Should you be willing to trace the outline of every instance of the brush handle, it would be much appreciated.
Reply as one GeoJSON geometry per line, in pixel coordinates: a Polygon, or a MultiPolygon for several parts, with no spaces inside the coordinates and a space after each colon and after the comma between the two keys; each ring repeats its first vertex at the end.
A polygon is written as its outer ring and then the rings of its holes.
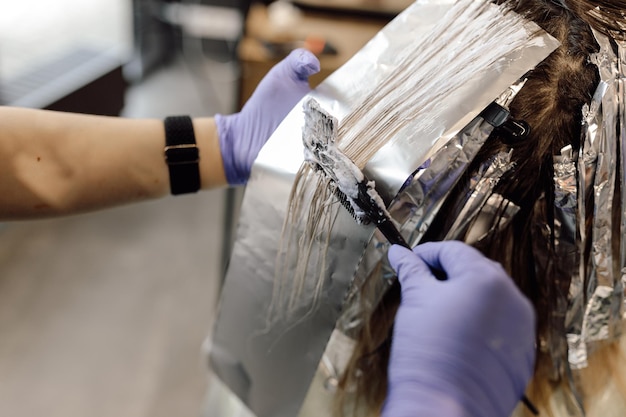
{"type": "Polygon", "coordinates": [[[409,245],[398,230],[390,219],[385,217],[381,222],[377,224],[377,227],[389,242],[391,245],[395,244],[400,245],[408,249],[411,249],[409,245]]]}

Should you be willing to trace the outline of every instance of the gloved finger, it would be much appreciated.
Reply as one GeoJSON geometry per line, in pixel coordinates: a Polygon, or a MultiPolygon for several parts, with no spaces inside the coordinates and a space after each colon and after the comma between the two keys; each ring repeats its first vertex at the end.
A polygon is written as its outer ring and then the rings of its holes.
{"type": "Polygon", "coordinates": [[[498,274],[507,275],[499,264],[487,258],[476,249],[460,241],[446,241],[444,242],[429,242],[416,246],[412,251],[417,255],[431,268],[444,271],[449,279],[454,279],[460,276],[468,276],[468,272],[473,271],[477,272],[476,276],[485,276],[488,269],[497,269],[498,274]]]}
{"type": "Polygon", "coordinates": [[[289,69],[291,77],[295,80],[304,81],[308,81],[308,77],[320,71],[320,63],[317,57],[311,52],[303,48],[299,48],[292,51],[285,59],[289,69]]]}
{"type": "Polygon", "coordinates": [[[396,273],[401,285],[403,296],[408,291],[422,287],[435,278],[427,264],[425,263],[416,255],[410,250],[398,245],[392,245],[388,252],[388,257],[390,264],[396,273]]]}

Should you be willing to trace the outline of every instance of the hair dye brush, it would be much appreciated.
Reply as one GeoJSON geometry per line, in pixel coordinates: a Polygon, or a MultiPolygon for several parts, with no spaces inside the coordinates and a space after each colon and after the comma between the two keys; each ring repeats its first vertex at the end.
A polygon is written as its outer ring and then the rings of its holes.
{"type": "Polygon", "coordinates": [[[410,247],[392,221],[384,202],[376,190],[374,181],[369,181],[360,169],[344,154],[335,145],[337,120],[322,109],[315,99],[309,99],[304,103],[305,119],[305,125],[303,129],[303,140],[305,147],[305,160],[317,171],[329,178],[335,194],[341,203],[359,224],[374,224],[391,244],[398,244],[410,249],[410,247]]]}

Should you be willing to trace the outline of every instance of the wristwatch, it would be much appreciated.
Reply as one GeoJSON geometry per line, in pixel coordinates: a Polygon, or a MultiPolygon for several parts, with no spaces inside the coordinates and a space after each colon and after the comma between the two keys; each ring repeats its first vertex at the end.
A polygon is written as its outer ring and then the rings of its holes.
{"type": "Polygon", "coordinates": [[[199,155],[199,151],[196,142],[192,119],[188,116],[169,116],[164,119],[165,135],[165,150],[164,148],[165,160],[169,168],[170,188],[173,195],[197,192],[200,188],[199,155]]]}

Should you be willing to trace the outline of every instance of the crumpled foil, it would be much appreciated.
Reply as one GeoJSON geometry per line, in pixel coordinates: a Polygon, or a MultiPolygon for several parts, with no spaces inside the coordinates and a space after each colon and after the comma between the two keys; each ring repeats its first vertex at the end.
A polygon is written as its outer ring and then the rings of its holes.
{"type": "MultiPolygon", "coordinates": [[[[568,320],[567,333],[569,362],[572,369],[580,369],[587,366],[587,347],[582,335],[584,313],[587,300],[586,286],[590,279],[590,262],[591,230],[585,220],[593,212],[594,198],[593,188],[598,151],[599,136],[599,129],[602,124],[601,102],[607,87],[606,83],[600,82],[589,105],[585,105],[582,110],[583,116],[583,136],[578,158],[578,237],[579,269],[578,278],[582,287],[579,292],[574,288],[569,297],[569,306],[567,314],[568,320]]],[[[577,281],[573,279],[572,283],[576,285],[577,281]]]]}
{"type": "Polygon", "coordinates": [[[583,284],[578,272],[579,260],[577,242],[577,181],[576,158],[570,145],[569,145],[561,150],[561,154],[554,157],[554,248],[555,258],[553,262],[555,273],[554,289],[556,293],[554,299],[555,303],[550,320],[550,343],[549,350],[554,364],[555,380],[566,375],[568,356],[568,348],[566,334],[579,332],[572,324],[581,321],[576,317],[568,316],[568,313],[579,312],[580,308],[572,304],[580,301],[583,284]]]}
{"type": "Polygon", "coordinates": [[[617,148],[617,123],[618,119],[617,84],[617,59],[607,36],[594,32],[601,50],[590,58],[598,67],[601,80],[607,86],[601,102],[602,124],[598,133],[596,169],[594,179],[594,206],[591,241],[589,274],[586,289],[588,299],[582,323],[582,339],[587,342],[604,340],[614,337],[621,326],[621,312],[623,301],[623,290],[621,286],[621,277],[615,266],[613,250],[613,215],[618,157],[617,148]]]}
{"type": "Polygon", "coordinates": [[[578,369],[587,366],[587,351],[585,343],[580,335],[583,312],[584,282],[579,273],[580,255],[579,251],[578,208],[577,155],[570,144],[561,149],[560,155],[554,156],[554,276],[555,304],[550,319],[549,350],[553,363],[553,372],[552,377],[553,381],[566,380],[569,386],[570,393],[560,392],[560,401],[565,415],[574,416],[584,415],[584,410],[577,382],[573,378],[572,369],[578,369]]]}
{"type": "Polygon", "coordinates": [[[464,238],[464,242],[470,244],[478,243],[486,239],[495,233],[504,229],[508,226],[518,212],[520,208],[500,194],[494,193],[488,199],[480,211],[476,220],[464,238]]]}
{"type": "MultiPolygon", "coordinates": [[[[622,236],[620,247],[620,263],[621,285],[622,289],[626,289],[626,239],[623,237],[626,236],[626,41],[617,41],[618,49],[618,70],[619,75],[617,81],[618,85],[619,117],[619,127],[620,125],[618,148],[621,156],[620,160],[621,184],[620,182],[621,196],[621,219],[620,236],[622,236]]],[[[623,310],[626,315],[626,305],[622,305],[623,310]]]]}
{"type": "MultiPolygon", "coordinates": [[[[322,293],[318,300],[302,299],[300,315],[268,321],[266,314],[270,306],[282,228],[295,176],[303,162],[303,147],[300,140],[304,117],[300,103],[290,113],[269,140],[256,161],[244,197],[235,245],[221,296],[218,316],[211,341],[210,362],[215,374],[259,417],[297,416],[307,393],[324,391],[314,384],[318,380],[323,384],[328,378],[314,378],[318,365],[322,373],[329,369],[328,361],[320,361],[343,307],[344,301],[361,261],[374,263],[365,252],[374,232],[372,227],[357,225],[345,210],[338,210],[331,233],[323,272],[324,282],[322,293]]],[[[465,86],[452,94],[437,98],[437,113],[429,118],[427,126],[418,120],[409,125],[373,156],[363,170],[369,178],[376,181],[376,188],[387,201],[392,200],[407,178],[435,152],[434,145],[446,143],[466,126],[496,97],[554,50],[559,44],[533,24],[528,23],[529,39],[523,48],[509,51],[469,77],[465,86]]],[[[356,104],[395,70],[396,60],[407,48],[428,38],[427,34],[439,23],[452,2],[417,1],[386,27],[349,61],[326,80],[310,95],[341,121],[356,104]]],[[[307,281],[303,294],[309,294],[316,283],[307,281]]],[[[479,122],[470,127],[478,130],[487,128],[479,122]]],[[[492,53],[492,48],[484,48],[484,54],[492,53]]],[[[306,403],[320,405],[314,398],[306,403]]],[[[328,354],[329,358],[342,357],[338,354],[328,354]]],[[[347,349],[341,344],[340,351],[347,349]]]]}
{"type": "Polygon", "coordinates": [[[477,117],[464,129],[452,139],[433,156],[429,166],[416,175],[410,185],[403,189],[389,208],[392,217],[401,224],[400,230],[407,239],[409,245],[414,246],[418,244],[430,226],[439,209],[460,177],[465,171],[493,130],[492,126],[481,118],[477,117]]]}
{"type": "MultiPolygon", "coordinates": [[[[580,388],[588,374],[579,371],[588,366],[588,356],[599,346],[620,336],[624,317],[624,285],[626,270],[626,195],[624,170],[626,166],[626,134],[624,101],[626,97],[623,83],[625,58],[624,43],[594,32],[601,50],[589,59],[597,65],[601,79],[591,103],[583,108],[583,134],[577,165],[578,184],[575,190],[578,194],[575,254],[571,249],[572,227],[569,220],[563,223],[559,214],[561,204],[570,206],[573,189],[569,180],[572,171],[568,154],[555,158],[555,241],[557,274],[562,275],[572,270],[565,323],[568,352],[565,374],[570,390],[557,389],[552,397],[553,411],[559,415],[578,417],[601,415],[621,415],[624,408],[623,398],[614,382],[602,386],[602,394],[583,404],[580,388]],[[620,222],[620,232],[616,233],[618,218],[620,222]],[[572,260],[579,266],[572,268],[572,260]],[[614,194],[619,188],[621,195],[614,194]],[[618,55],[614,54],[616,43],[618,55]]],[[[548,345],[558,357],[553,357],[556,368],[561,365],[559,345],[548,345]]],[[[568,210],[560,213],[567,216],[568,210]]],[[[556,327],[552,324],[553,334],[556,327]]]]}
{"type": "Polygon", "coordinates": [[[470,243],[475,239],[472,239],[468,242],[466,238],[479,215],[491,196],[495,187],[505,173],[509,171],[513,166],[511,159],[511,152],[500,152],[493,157],[489,164],[482,168],[470,182],[471,192],[461,210],[456,216],[456,219],[450,228],[444,240],[460,240],[470,243]]]}

